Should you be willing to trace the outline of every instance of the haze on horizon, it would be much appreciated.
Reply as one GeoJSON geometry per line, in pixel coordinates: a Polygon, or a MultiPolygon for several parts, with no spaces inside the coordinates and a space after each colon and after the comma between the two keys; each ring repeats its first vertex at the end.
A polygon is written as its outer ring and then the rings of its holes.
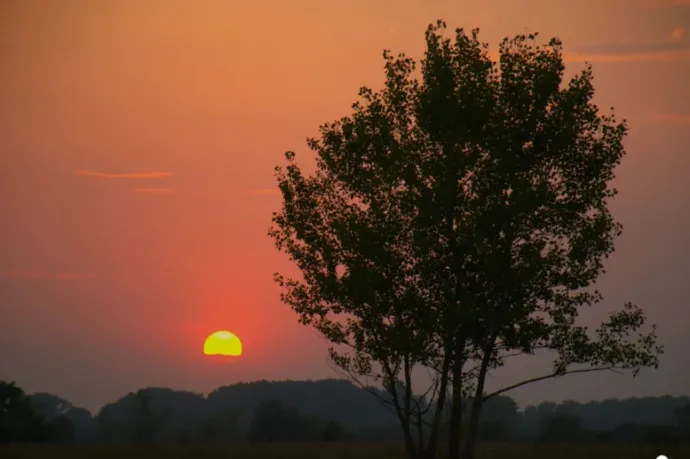
{"type": "MultiPolygon", "coordinates": [[[[383,48],[421,58],[426,25],[442,17],[450,27],[481,28],[480,38],[495,49],[503,37],[536,30],[544,41],[555,35],[563,41],[570,75],[588,60],[594,64],[595,102],[628,120],[627,154],[614,182],[620,193],[611,208],[625,228],[599,286],[606,302],[584,318],[594,323],[627,300],[643,306],[667,350],[658,371],[643,371],[636,379],[611,374],[577,375],[526,387],[508,394],[521,403],[689,393],[690,371],[687,366],[690,284],[690,193],[686,185],[690,162],[690,92],[683,82],[690,73],[690,3],[686,0],[473,1],[352,0],[347,7],[315,0],[249,2],[160,0],[5,0],[0,7],[0,265],[0,380],[14,380],[28,392],[49,391],[92,410],[147,385],[206,392],[217,386],[258,379],[315,379],[335,376],[326,363],[326,342],[297,322],[295,314],[279,301],[279,290],[272,280],[273,272],[295,272],[266,235],[272,213],[280,206],[272,171],[287,150],[295,150],[302,161],[310,156],[304,138],[316,134],[318,126],[347,114],[360,86],[378,87],[383,80],[383,48]],[[201,353],[206,335],[225,328],[242,337],[243,357],[229,362],[210,360],[201,353]]],[[[543,372],[549,361],[533,359],[516,363],[494,374],[488,385],[497,388],[543,372]]]]}

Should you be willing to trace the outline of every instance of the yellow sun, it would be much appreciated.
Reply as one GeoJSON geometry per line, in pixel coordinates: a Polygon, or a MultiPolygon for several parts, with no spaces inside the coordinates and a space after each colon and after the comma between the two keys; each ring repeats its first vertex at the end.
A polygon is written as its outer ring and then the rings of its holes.
{"type": "Polygon", "coordinates": [[[215,332],[208,336],[204,343],[204,354],[209,355],[215,355],[238,356],[242,355],[242,344],[238,337],[229,331],[223,330],[215,332]]]}

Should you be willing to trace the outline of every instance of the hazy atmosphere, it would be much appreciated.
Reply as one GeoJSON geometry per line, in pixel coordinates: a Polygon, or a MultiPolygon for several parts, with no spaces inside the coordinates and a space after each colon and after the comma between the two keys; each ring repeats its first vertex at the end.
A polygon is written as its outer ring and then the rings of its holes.
{"type": "MultiPolygon", "coordinates": [[[[556,35],[563,41],[567,77],[592,62],[597,104],[628,120],[627,152],[614,182],[620,193],[611,208],[625,229],[598,285],[606,301],[585,317],[594,324],[628,300],[643,307],[666,349],[658,370],[643,370],[636,379],[612,374],[575,375],[528,386],[511,394],[522,406],[547,400],[599,400],[616,397],[689,394],[690,373],[687,363],[690,285],[690,192],[687,187],[690,164],[690,2],[686,0],[482,0],[353,0],[349,2],[266,0],[262,2],[155,0],[3,0],[0,9],[0,380],[16,381],[28,392],[51,392],[93,411],[131,391],[152,385],[205,393],[221,385],[261,379],[318,379],[336,376],[327,363],[327,342],[313,330],[298,323],[296,314],[280,301],[280,290],[271,279],[275,271],[297,276],[297,270],[267,235],[272,211],[279,211],[281,199],[272,171],[287,150],[295,150],[302,165],[310,154],[304,139],[317,134],[318,125],[348,114],[362,84],[377,89],[383,82],[383,48],[421,58],[426,26],[442,17],[450,27],[480,28],[480,36],[495,52],[502,37],[537,31],[542,42],[556,35]],[[242,357],[231,362],[211,360],[202,354],[204,339],[214,330],[230,330],[242,338],[242,357]]],[[[490,376],[487,385],[494,390],[549,370],[549,360],[517,361],[490,376]]]]}

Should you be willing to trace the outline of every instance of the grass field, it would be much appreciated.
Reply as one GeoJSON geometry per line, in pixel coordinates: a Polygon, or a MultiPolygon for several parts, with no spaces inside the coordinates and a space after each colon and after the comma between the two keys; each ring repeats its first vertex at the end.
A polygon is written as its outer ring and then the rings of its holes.
{"type": "MultiPolygon", "coordinates": [[[[83,459],[114,459],[118,458],[133,459],[203,459],[207,458],[250,459],[404,459],[403,449],[397,445],[375,444],[331,444],[310,443],[306,444],[273,444],[217,446],[58,446],[22,445],[0,446],[0,457],[4,459],[36,459],[65,457],[83,459]]],[[[650,445],[615,445],[611,446],[589,445],[540,446],[532,445],[493,444],[495,445],[480,445],[475,459],[654,459],[661,453],[672,459],[690,458],[690,446],[671,448],[659,451],[650,445]]]]}

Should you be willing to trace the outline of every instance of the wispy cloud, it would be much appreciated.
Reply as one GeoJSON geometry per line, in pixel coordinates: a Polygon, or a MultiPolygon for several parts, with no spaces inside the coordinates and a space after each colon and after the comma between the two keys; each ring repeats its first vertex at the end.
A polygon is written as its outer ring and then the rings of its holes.
{"type": "Polygon", "coordinates": [[[685,29],[681,27],[677,27],[672,30],[670,34],[670,38],[675,41],[679,41],[683,39],[686,33],[685,29]]]}
{"type": "Polygon", "coordinates": [[[79,273],[64,272],[60,273],[51,273],[38,270],[26,269],[18,269],[12,270],[0,271],[0,278],[23,279],[32,279],[55,280],[70,280],[89,279],[93,279],[93,276],[79,273]]]}
{"type": "Polygon", "coordinates": [[[251,194],[255,195],[266,196],[276,196],[280,195],[280,191],[278,189],[274,188],[262,188],[260,189],[255,189],[251,191],[251,194]]]}
{"type": "Polygon", "coordinates": [[[667,6],[686,6],[684,5],[690,6],[690,0],[652,0],[656,5],[660,7],[667,6]]]}
{"type": "Polygon", "coordinates": [[[573,62],[628,62],[651,61],[667,61],[690,60],[690,43],[681,42],[682,35],[673,41],[654,43],[613,43],[584,46],[578,48],[574,48],[572,52],[563,53],[565,60],[573,62]]]}
{"type": "Polygon", "coordinates": [[[174,193],[174,190],[171,188],[136,188],[132,191],[139,193],[165,193],[167,194],[174,193]]]}
{"type": "Polygon", "coordinates": [[[217,191],[212,191],[178,190],[171,188],[162,188],[153,187],[149,188],[136,188],[132,189],[132,192],[146,194],[164,194],[168,195],[172,194],[177,195],[219,195],[224,193],[217,191]]]}
{"type": "Polygon", "coordinates": [[[646,0],[648,1],[644,4],[647,8],[655,10],[663,9],[676,8],[683,8],[690,7],[690,0],[646,0]]]}
{"type": "Polygon", "coordinates": [[[654,120],[671,123],[673,124],[686,125],[690,126],[690,113],[670,113],[657,112],[649,114],[651,115],[648,117],[654,120]]]}
{"type": "Polygon", "coordinates": [[[173,173],[165,171],[140,172],[120,173],[109,173],[87,170],[77,170],[76,175],[110,179],[153,179],[170,177],[173,173]]]}

